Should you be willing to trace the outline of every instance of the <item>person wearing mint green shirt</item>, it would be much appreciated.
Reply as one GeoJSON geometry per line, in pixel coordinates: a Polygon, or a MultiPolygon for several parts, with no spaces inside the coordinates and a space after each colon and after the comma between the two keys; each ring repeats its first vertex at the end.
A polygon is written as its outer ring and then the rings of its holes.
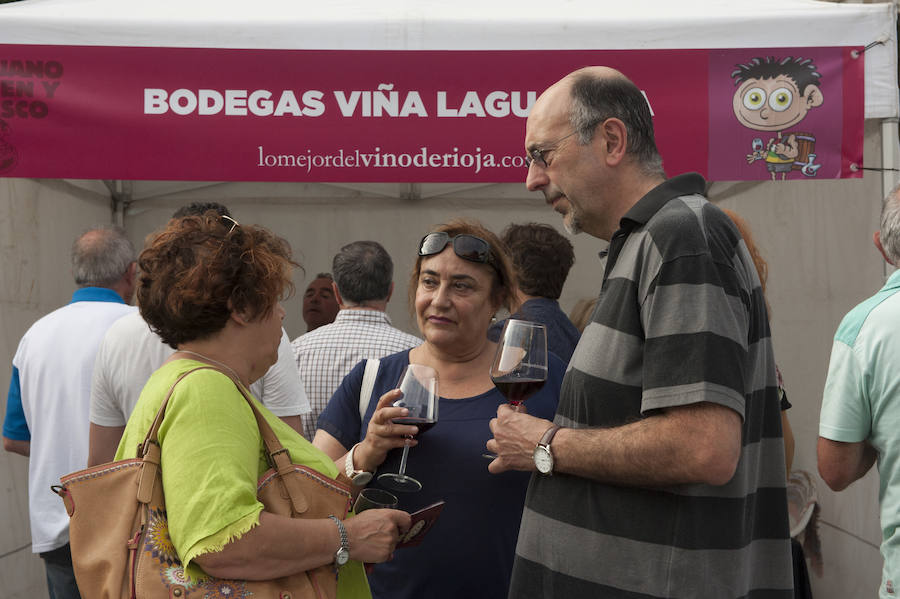
{"type": "MultiPolygon", "coordinates": [[[[877,463],[880,481],[879,497],[883,537],[880,550],[884,559],[883,574],[879,592],[881,598],[895,597],[900,588],[900,440],[900,345],[900,271],[895,271],[880,291],[851,310],[843,319],[836,332],[823,396],[817,452],[819,473],[832,490],[841,491],[863,476],[877,463]]],[[[874,233],[874,243],[886,261],[893,266],[900,266],[900,186],[896,186],[884,201],[879,231],[874,233]]]]}

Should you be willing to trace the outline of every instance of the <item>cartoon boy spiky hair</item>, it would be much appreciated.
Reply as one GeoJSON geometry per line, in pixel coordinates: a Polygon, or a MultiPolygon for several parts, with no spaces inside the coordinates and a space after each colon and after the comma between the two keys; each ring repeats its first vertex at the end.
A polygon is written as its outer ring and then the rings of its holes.
{"type": "Polygon", "coordinates": [[[800,122],[809,110],[822,104],[823,98],[819,83],[821,77],[811,59],[799,57],[788,57],[780,59],[770,56],[754,58],[746,64],[739,64],[731,74],[738,88],[733,99],[734,114],[743,125],[752,129],[766,131],[782,131],[800,122]]]}

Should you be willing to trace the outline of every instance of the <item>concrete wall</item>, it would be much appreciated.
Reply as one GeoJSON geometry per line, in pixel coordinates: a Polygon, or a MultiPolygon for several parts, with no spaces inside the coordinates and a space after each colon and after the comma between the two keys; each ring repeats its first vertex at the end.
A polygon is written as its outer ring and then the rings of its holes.
{"type": "MultiPolygon", "coordinates": [[[[106,198],[74,188],[62,182],[37,182],[19,179],[0,179],[0,363],[0,395],[4,413],[12,359],[20,338],[32,323],[45,314],[68,302],[75,288],[70,271],[70,248],[77,235],[94,224],[111,222],[110,201],[106,198]]],[[[0,451],[0,564],[0,599],[42,599],[47,597],[43,563],[32,551],[28,517],[27,458],[0,451]]]]}
{"type": "MultiPolygon", "coordinates": [[[[871,240],[878,227],[882,195],[880,176],[870,172],[863,181],[810,181],[799,183],[766,183],[742,190],[740,185],[713,184],[712,198],[728,196],[735,186],[739,193],[718,202],[742,214],[752,229],[758,246],[769,265],[768,298],[772,307],[771,319],[776,358],[783,374],[788,397],[794,407],[788,413],[796,438],[794,468],[814,472],[821,509],[819,530],[824,564],[822,578],[811,573],[814,596],[818,599],[843,599],[849,597],[876,597],[881,577],[882,560],[878,548],[881,537],[878,513],[878,479],[875,470],[840,494],[832,492],[818,476],[816,465],[816,444],[820,406],[834,332],[846,312],[882,287],[887,273],[884,262],[871,240]]],[[[869,126],[865,148],[866,164],[877,166],[880,154],[873,123],[869,126]]]]}
{"type": "MultiPolygon", "coordinates": [[[[796,435],[795,468],[816,472],[815,449],[819,408],[834,330],[846,311],[881,287],[886,270],[870,239],[878,221],[882,193],[879,175],[868,173],[864,180],[712,184],[710,199],[745,216],[770,267],[769,288],[775,349],[793,407],[789,415],[796,435]]],[[[413,200],[388,199],[368,193],[321,185],[229,184],[141,196],[125,213],[124,224],[138,247],[146,234],[163,224],[177,207],[192,200],[214,200],[226,203],[240,222],[263,224],[290,242],[308,274],[296,273],[297,295],[286,303],[288,315],[284,325],[292,338],[306,331],[300,313],[302,291],[317,272],[329,269],[333,254],[346,242],[372,238],[384,244],[395,260],[396,292],[388,310],[396,326],[416,333],[406,307],[406,283],[418,239],[433,225],[457,216],[475,217],[499,232],[508,222],[544,221],[561,228],[559,217],[544,205],[541,195],[526,194],[520,186],[488,187],[413,200]]],[[[62,183],[0,179],[0,363],[9,364],[20,336],[34,320],[67,301],[73,289],[67,266],[69,246],[77,233],[94,222],[111,218],[107,199],[62,183]]],[[[876,475],[872,473],[843,493],[832,494],[817,476],[822,514],[820,528],[825,566],[822,578],[813,577],[814,595],[820,599],[875,596],[881,572],[876,475]]],[[[0,599],[45,596],[42,563],[30,555],[27,519],[26,459],[0,454],[0,479],[6,481],[0,499],[0,599]]],[[[579,298],[596,295],[601,272],[596,253],[606,244],[583,235],[573,238],[577,259],[560,303],[568,312],[579,298]]],[[[878,166],[880,136],[875,123],[867,124],[866,164],[878,166]]],[[[0,390],[8,386],[9,367],[0,365],[0,390]]]]}

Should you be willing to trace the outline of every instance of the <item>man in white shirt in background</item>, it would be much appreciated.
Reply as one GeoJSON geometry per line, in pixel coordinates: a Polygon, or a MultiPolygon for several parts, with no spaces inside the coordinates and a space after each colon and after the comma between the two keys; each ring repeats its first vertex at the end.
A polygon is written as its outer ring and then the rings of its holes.
{"type": "Polygon", "coordinates": [[[61,500],[49,490],[63,475],[84,468],[88,453],[88,419],[91,377],[98,346],[109,326],[124,315],[136,310],[129,305],[134,291],[136,266],[134,247],[120,228],[107,226],[90,230],[77,239],[72,250],[72,270],[77,287],[70,303],[45,316],[32,325],[22,338],[15,354],[3,431],[4,449],[29,457],[29,511],[33,551],[44,560],[50,598],[58,599],[78,599],[80,594],[75,580],[69,543],[69,518],[61,500]]]}
{"type": "MultiPolygon", "coordinates": [[[[98,350],[93,374],[90,411],[90,444],[88,466],[112,461],[128,419],[148,378],[175,350],[164,343],[149,327],[138,312],[119,319],[109,328],[98,350]]],[[[277,361],[264,376],[251,385],[250,392],[277,416],[301,433],[301,415],[309,411],[309,403],[294,362],[287,333],[283,331],[277,361]]],[[[173,219],[202,214],[209,210],[214,210],[224,217],[231,218],[227,208],[217,203],[194,203],[181,208],[173,214],[173,219]]]]}

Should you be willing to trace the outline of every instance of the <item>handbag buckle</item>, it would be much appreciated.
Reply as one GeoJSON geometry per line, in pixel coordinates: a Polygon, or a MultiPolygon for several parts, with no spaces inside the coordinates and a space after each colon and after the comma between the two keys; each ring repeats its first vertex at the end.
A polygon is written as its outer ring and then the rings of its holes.
{"type": "Polygon", "coordinates": [[[266,451],[266,458],[269,466],[277,471],[278,469],[275,461],[275,457],[279,454],[286,454],[289,462],[291,462],[291,458],[288,449],[283,447],[280,449],[270,453],[266,451]]]}
{"type": "Polygon", "coordinates": [[[147,438],[143,443],[139,443],[137,451],[137,457],[143,458],[146,454],[151,443],[160,447],[159,443],[149,438],[147,438]]]}

